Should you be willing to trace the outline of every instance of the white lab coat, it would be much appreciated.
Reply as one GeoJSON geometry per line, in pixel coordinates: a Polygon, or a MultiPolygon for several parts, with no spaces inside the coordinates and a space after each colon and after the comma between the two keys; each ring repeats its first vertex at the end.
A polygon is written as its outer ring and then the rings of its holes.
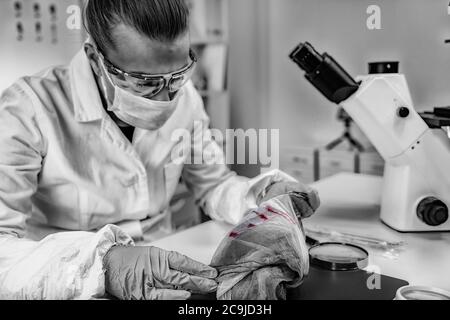
{"type": "MultiPolygon", "coordinates": [[[[84,51],[80,51],[69,66],[52,68],[37,75],[20,79],[1,96],[0,103],[0,299],[85,299],[102,297],[105,292],[102,259],[110,247],[116,244],[134,245],[127,227],[134,222],[139,226],[139,220],[156,221],[151,233],[158,233],[168,226],[168,205],[182,176],[200,204],[212,218],[236,224],[248,208],[255,206],[255,198],[270,182],[292,179],[278,170],[250,180],[236,175],[224,165],[184,165],[172,160],[169,154],[178,144],[171,139],[171,133],[176,129],[183,128],[193,132],[194,121],[203,121],[205,130],[193,138],[196,142],[209,134],[208,121],[201,98],[190,82],[183,90],[179,107],[164,127],[157,131],[136,130],[131,144],[103,108],[91,68],[84,51]]],[[[219,152],[216,144],[211,142],[205,146],[219,152]]]]}

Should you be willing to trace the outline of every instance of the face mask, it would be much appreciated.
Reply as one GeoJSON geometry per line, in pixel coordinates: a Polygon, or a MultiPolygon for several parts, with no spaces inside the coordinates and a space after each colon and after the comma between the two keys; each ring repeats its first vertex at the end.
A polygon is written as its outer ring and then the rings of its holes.
{"type": "Polygon", "coordinates": [[[122,121],[135,127],[150,130],[157,130],[164,126],[164,125],[174,113],[177,107],[181,95],[179,91],[171,101],[157,101],[148,99],[134,95],[114,85],[115,93],[112,105],[108,107],[108,110],[113,112],[122,121]]]}
{"type": "MultiPolygon", "coordinates": [[[[144,98],[133,94],[113,84],[109,78],[106,70],[103,70],[104,74],[103,79],[107,77],[107,81],[114,87],[114,98],[112,104],[108,104],[108,110],[114,113],[119,119],[128,124],[135,127],[148,130],[157,130],[164,126],[164,125],[174,113],[177,107],[183,90],[178,91],[173,99],[169,101],[158,101],[144,98]]],[[[105,92],[107,92],[105,84],[103,84],[105,92]]]]}

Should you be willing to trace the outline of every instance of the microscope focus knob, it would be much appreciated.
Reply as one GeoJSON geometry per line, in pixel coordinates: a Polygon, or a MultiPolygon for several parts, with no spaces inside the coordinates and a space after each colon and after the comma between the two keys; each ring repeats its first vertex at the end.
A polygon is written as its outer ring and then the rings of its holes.
{"type": "Polygon", "coordinates": [[[417,214],[420,219],[428,225],[433,226],[438,226],[444,223],[448,220],[449,216],[448,208],[445,203],[438,199],[433,197],[429,197],[422,200],[419,204],[417,208],[417,214]]]}
{"type": "Polygon", "coordinates": [[[409,116],[410,112],[410,110],[406,107],[400,107],[399,109],[398,107],[397,113],[400,118],[407,118],[409,116]]]}

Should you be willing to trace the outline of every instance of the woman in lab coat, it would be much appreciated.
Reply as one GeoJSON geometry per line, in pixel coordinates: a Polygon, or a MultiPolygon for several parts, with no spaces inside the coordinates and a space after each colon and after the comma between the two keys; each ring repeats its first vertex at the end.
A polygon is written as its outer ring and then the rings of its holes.
{"type": "Polygon", "coordinates": [[[223,157],[221,149],[209,139],[208,120],[201,98],[189,80],[196,63],[195,53],[190,50],[188,27],[188,10],[183,0],[89,0],[85,12],[85,22],[90,38],[68,66],[52,68],[36,75],[22,78],[3,93],[0,104],[0,299],[84,299],[104,297],[107,293],[121,299],[187,299],[192,292],[207,293],[216,290],[216,270],[179,254],[152,247],[135,247],[132,236],[138,238],[145,234],[147,240],[157,239],[170,231],[169,204],[181,175],[206,213],[214,219],[236,224],[248,208],[257,205],[258,200],[270,190],[273,195],[290,191],[308,191],[315,209],[318,205],[317,193],[277,170],[251,180],[236,175],[223,164],[189,163],[189,153],[173,152],[184,147],[171,137],[175,130],[184,129],[192,135],[191,152],[209,152],[223,157]],[[199,122],[203,130],[193,130],[199,122]],[[182,155],[175,160],[173,154],[182,155]]]}

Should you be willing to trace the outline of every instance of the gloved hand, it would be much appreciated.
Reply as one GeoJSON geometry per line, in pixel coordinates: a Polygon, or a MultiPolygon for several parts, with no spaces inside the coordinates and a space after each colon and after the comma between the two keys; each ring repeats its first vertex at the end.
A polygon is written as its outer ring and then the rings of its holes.
{"type": "Polygon", "coordinates": [[[294,208],[298,217],[305,218],[309,217],[317,210],[320,205],[320,201],[319,197],[318,192],[310,187],[298,182],[278,182],[268,186],[265,191],[260,197],[257,201],[258,205],[266,201],[274,198],[281,195],[289,194],[294,208]]]}
{"type": "Polygon", "coordinates": [[[106,270],[105,277],[106,292],[119,299],[126,300],[184,300],[189,298],[192,293],[206,294],[216,291],[218,285],[214,279],[219,275],[215,269],[193,260],[179,253],[165,250],[154,247],[135,247],[115,246],[110,249],[103,261],[104,269],[106,270]]]}

